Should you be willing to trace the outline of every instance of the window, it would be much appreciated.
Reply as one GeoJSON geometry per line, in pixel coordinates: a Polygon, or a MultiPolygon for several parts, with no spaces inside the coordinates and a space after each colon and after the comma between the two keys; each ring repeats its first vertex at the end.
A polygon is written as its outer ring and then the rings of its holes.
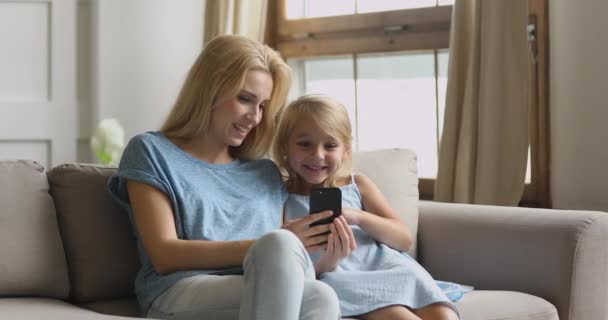
{"type": "Polygon", "coordinates": [[[336,98],[347,107],[353,127],[354,149],[360,151],[394,147],[411,148],[417,152],[419,160],[419,174],[421,178],[421,196],[428,199],[432,197],[433,182],[437,171],[438,139],[441,133],[447,76],[447,66],[451,9],[453,1],[419,0],[404,1],[398,0],[280,0],[277,10],[278,24],[275,45],[286,59],[294,71],[295,79],[290,99],[306,93],[324,93],[336,98]]]}
{"type": "Polygon", "coordinates": [[[454,0],[383,0],[380,1],[376,0],[286,0],[286,19],[294,19],[347,15],[376,12],[431,7],[438,5],[452,5],[454,0]]]}
{"type": "Polygon", "coordinates": [[[291,92],[290,100],[305,93],[321,93],[329,95],[341,101],[348,110],[353,128],[354,149],[358,151],[402,147],[416,150],[419,160],[419,176],[425,178],[435,178],[437,170],[437,154],[443,111],[447,78],[447,51],[426,50],[384,53],[379,53],[288,59],[288,63],[296,72],[296,83],[291,92]]]}
{"type": "MultiPolygon", "coordinates": [[[[439,140],[443,126],[449,50],[449,30],[453,0],[279,0],[274,12],[274,34],[269,35],[270,43],[282,53],[294,71],[295,77],[290,99],[306,93],[322,93],[330,95],[345,104],[349,112],[354,132],[354,149],[361,151],[381,148],[402,147],[414,149],[419,157],[420,195],[422,199],[432,199],[437,167],[439,140]]],[[[532,181],[532,187],[527,186],[526,195],[528,205],[543,192],[548,192],[548,183],[541,184],[541,188],[536,187],[534,168],[540,156],[532,151],[532,165],[528,165],[527,181],[532,181]]],[[[528,0],[537,4],[546,0],[528,0]]]]}

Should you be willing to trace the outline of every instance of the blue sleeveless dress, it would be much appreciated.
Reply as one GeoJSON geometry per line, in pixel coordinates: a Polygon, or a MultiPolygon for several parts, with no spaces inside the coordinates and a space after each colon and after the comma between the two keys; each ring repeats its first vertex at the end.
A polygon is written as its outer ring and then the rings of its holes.
{"type": "MultiPolygon", "coordinates": [[[[342,316],[353,316],[363,314],[384,307],[392,305],[403,305],[415,310],[436,303],[444,303],[458,312],[456,307],[439,287],[430,274],[412,258],[408,255],[397,251],[382,243],[376,241],[357,225],[350,225],[357,242],[357,247],[350,256],[343,259],[334,271],[322,274],[320,280],[331,286],[336,292],[339,298],[342,316]]],[[[302,217],[308,214],[309,208],[309,197],[295,194],[290,194],[285,205],[285,217],[286,221],[302,217]]],[[[342,192],[343,208],[353,208],[362,209],[362,203],[361,194],[354,182],[340,188],[342,192]]],[[[312,253],[311,258],[315,263],[319,258],[321,253],[312,253]]]]}

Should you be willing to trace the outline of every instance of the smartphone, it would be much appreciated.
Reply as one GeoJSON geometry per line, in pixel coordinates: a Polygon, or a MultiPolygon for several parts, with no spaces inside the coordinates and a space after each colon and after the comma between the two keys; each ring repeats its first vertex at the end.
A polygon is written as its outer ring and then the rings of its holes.
{"type": "Polygon", "coordinates": [[[313,214],[328,210],[333,211],[333,215],[327,218],[314,222],[309,226],[314,226],[318,225],[331,223],[337,217],[341,215],[342,211],[342,199],[341,190],[338,188],[316,188],[311,190],[309,201],[309,213],[313,214]]]}

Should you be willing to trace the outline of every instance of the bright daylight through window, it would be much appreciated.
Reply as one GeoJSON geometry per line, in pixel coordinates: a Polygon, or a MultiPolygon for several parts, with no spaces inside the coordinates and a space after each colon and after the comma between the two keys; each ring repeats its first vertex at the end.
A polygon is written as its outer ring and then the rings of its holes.
{"type": "MultiPolygon", "coordinates": [[[[407,148],[414,149],[418,156],[419,176],[425,178],[435,178],[437,173],[438,139],[441,133],[447,77],[448,50],[439,48],[428,50],[414,50],[372,53],[357,53],[342,55],[288,58],[288,62],[295,72],[296,79],[291,94],[292,98],[305,93],[321,93],[330,95],[344,103],[350,114],[354,132],[354,150],[363,151],[384,148],[407,148]]],[[[287,5],[287,19],[311,18],[417,8],[438,6],[436,0],[385,0],[381,1],[367,0],[348,1],[340,0],[288,0],[287,5]]],[[[454,1],[440,1],[439,5],[450,4],[454,1]]]]}
{"type": "Polygon", "coordinates": [[[297,73],[298,79],[292,93],[294,97],[303,93],[321,93],[330,95],[344,103],[349,112],[353,126],[355,150],[362,151],[384,148],[410,148],[415,150],[418,156],[419,172],[420,177],[435,177],[437,170],[437,158],[438,138],[441,132],[447,77],[447,51],[442,50],[437,53],[437,61],[434,51],[397,52],[381,54],[359,54],[347,56],[288,59],[288,63],[297,73]]]}

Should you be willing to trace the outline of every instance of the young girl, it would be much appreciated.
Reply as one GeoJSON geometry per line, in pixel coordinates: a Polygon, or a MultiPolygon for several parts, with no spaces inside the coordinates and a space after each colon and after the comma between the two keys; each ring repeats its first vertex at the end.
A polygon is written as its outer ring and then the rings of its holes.
{"type": "MultiPolygon", "coordinates": [[[[412,245],[412,236],[405,224],[390,206],[376,185],[368,177],[358,174],[351,174],[351,127],[346,108],[328,96],[306,95],[293,102],[287,107],[279,125],[273,153],[286,178],[287,188],[290,194],[284,208],[285,221],[298,221],[308,216],[309,193],[313,187],[339,187],[342,193],[343,213],[330,226],[331,233],[323,246],[324,250],[318,250],[319,244],[305,243],[310,252],[318,278],[332,287],[339,297],[342,316],[357,316],[362,319],[458,319],[456,308],[441,290],[430,275],[413,259],[399,251],[405,251],[412,245]]],[[[288,222],[283,228],[291,229],[288,222]]]]}

